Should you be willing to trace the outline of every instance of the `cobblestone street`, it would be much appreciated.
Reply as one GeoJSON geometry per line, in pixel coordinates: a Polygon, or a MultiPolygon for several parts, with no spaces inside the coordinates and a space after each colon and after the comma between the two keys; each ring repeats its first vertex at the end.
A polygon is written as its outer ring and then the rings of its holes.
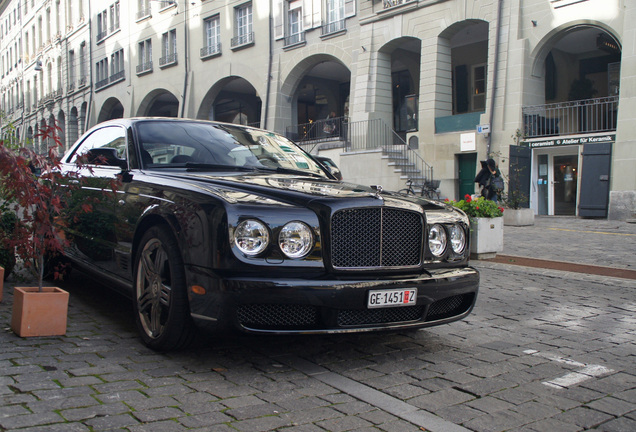
{"type": "MultiPolygon", "coordinates": [[[[61,286],[70,291],[69,326],[65,337],[20,339],[9,330],[13,282],[6,283],[0,314],[2,322],[0,365],[0,431],[99,431],[106,430],[147,431],[371,431],[636,431],[636,280],[606,277],[480,261],[472,262],[482,274],[480,293],[474,312],[464,321],[414,332],[325,336],[263,337],[232,335],[223,338],[201,337],[191,349],[179,353],[157,354],[145,348],[137,337],[129,302],[77,272],[61,286]]],[[[621,236],[608,236],[597,247],[623,247],[636,240],[631,230],[621,236]]],[[[516,235],[547,229],[541,226],[507,231],[505,241],[514,241],[516,235]]],[[[592,247],[581,253],[581,261],[597,252],[592,247]]],[[[622,255],[628,265],[634,254],[622,248],[622,255]]],[[[527,255],[542,245],[537,245],[527,244],[527,255]]]]}

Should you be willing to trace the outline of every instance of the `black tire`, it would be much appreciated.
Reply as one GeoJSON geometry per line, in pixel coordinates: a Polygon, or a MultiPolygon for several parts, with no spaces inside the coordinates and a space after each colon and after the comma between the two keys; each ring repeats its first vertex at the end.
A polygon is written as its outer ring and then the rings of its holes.
{"type": "Polygon", "coordinates": [[[403,194],[408,195],[413,194],[411,190],[406,188],[403,188],[398,191],[399,194],[403,194]]]}
{"type": "Polygon", "coordinates": [[[183,349],[191,343],[195,335],[195,328],[190,315],[184,266],[177,241],[165,226],[154,226],[143,235],[135,257],[133,303],[135,320],[143,342],[153,350],[166,351],[183,349]]]}

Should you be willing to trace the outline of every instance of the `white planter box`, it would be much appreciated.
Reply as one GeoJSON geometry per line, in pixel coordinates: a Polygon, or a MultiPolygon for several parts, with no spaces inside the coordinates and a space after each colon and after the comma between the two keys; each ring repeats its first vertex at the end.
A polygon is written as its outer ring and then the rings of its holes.
{"type": "Polygon", "coordinates": [[[527,226],[534,225],[534,210],[529,208],[523,208],[521,209],[505,209],[504,214],[504,225],[511,226],[527,226]]]}
{"type": "Polygon", "coordinates": [[[470,239],[471,243],[470,249],[471,253],[471,258],[476,259],[483,259],[494,258],[497,252],[503,252],[503,235],[504,217],[499,217],[495,218],[472,218],[470,239]]]}

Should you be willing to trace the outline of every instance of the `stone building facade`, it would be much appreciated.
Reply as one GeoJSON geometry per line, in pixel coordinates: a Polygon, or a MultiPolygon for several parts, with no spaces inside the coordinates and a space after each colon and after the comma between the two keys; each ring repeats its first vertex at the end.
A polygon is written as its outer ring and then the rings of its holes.
{"type": "Polygon", "coordinates": [[[36,135],[40,126],[56,122],[67,147],[92,125],[111,118],[128,116],[178,116],[256,125],[286,134],[311,152],[329,155],[340,165],[346,181],[383,185],[384,189],[400,190],[408,177],[419,187],[439,185],[441,196],[456,199],[477,191],[473,180],[480,161],[494,157],[509,182],[508,188],[537,214],[632,219],[636,210],[636,30],[630,23],[636,18],[636,2],[630,0],[297,0],[239,1],[4,0],[0,2],[1,107],[5,132],[10,121],[19,137],[42,147],[36,135]]]}

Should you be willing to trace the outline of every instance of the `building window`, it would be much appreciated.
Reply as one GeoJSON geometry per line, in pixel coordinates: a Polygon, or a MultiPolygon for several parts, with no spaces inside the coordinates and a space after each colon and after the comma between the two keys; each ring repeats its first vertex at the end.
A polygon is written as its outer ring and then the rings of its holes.
{"type": "Polygon", "coordinates": [[[176,1],[168,0],[169,1],[160,0],[159,2],[161,10],[162,9],[163,9],[176,5],[176,1]]]}
{"type": "Polygon", "coordinates": [[[327,0],[326,17],[327,19],[322,28],[322,35],[332,34],[346,29],[345,22],[345,9],[344,0],[327,0]]]}
{"type": "Polygon", "coordinates": [[[151,13],[150,0],[138,0],[138,9],[137,14],[136,16],[138,20],[140,20],[151,16],[151,13]]]}
{"type": "Polygon", "coordinates": [[[252,17],[252,2],[241,5],[235,8],[235,36],[232,40],[232,47],[238,47],[253,43],[254,39],[252,17]]]}
{"type": "Polygon", "coordinates": [[[111,84],[125,79],[124,58],[124,52],[122,48],[111,55],[111,64],[110,62],[111,72],[109,82],[111,84]]]}
{"type": "Polygon", "coordinates": [[[99,42],[120,28],[120,2],[118,1],[110,5],[108,9],[105,9],[97,15],[97,41],[99,42]]]}
{"type": "Polygon", "coordinates": [[[87,79],[86,62],[86,43],[82,42],[80,45],[79,66],[79,81],[78,86],[82,86],[86,84],[87,79]]]}
{"type": "Polygon", "coordinates": [[[293,0],[288,2],[287,21],[287,30],[285,40],[285,45],[287,46],[296,44],[304,41],[304,35],[302,27],[302,0],[293,0]]]}
{"type": "Polygon", "coordinates": [[[212,56],[221,53],[220,30],[220,18],[218,14],[216,16],[208,18],[204,20],[204,46],[201,50],[201,58],[212,56]]]}
{"type": "Polygon", "coordinates": [[[109,76],[108,59],[106,58],[96,63],[96,79],[95,88],[100,89],[104,87],[108,84],[109,80],[109,76]]]}
{"type": "Polygon", "coordinates": [[[121,2],[117,1],[115,3],[110,6],[110,33],[114,32],[120,28],[120,3],[121,2]]]}
{"type": "Polygon", "coordinates": [[[412,2],[416,1],[414,0],[383,0],[384,7],[385,9],[393,7],[412,2]]]}
{"type": "Polygon", "coordinates": [[[137,66],[136,71],[138,75],[150,72],[152,72],[153,68],[152,59],[152,50],[151,39],[147,39],[147,40],[139,42],[138,47],[138,54],[139,62],[137,66]]]}
{"type": "Polygon", "coordinates": [[[68,60],[68,64],[69,62],[68,69],[69,78],[68,87],[68,91],[72,91],[75,87],[76,76],[75,57],[75,53],[74,49],[69,51],[68,60]]]}
{"type": "Polygon", "coordinates": [[[159,66],[162,67],[169,66],[177,64],[177,55],[176,34],[176,30],[172,30],[167,32],[162,35],[162,56],[159,60],[159,66]]]}
{"type": "Polygon", "coordinates": [[[108,32],[107,31],[107,12],[108,11],[104,10],[102,12],[98,13],[97,18],[97,41],[99,41],[103,39],[107,36],[108,32]]]}

